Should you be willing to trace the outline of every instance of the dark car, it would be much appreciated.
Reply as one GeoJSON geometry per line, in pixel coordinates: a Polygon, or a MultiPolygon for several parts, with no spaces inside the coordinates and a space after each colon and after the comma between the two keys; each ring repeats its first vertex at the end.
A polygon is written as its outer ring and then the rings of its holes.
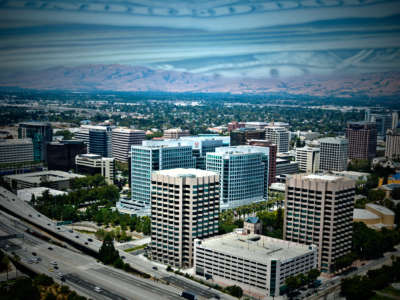
{"type": "Polygon", "coordinates": [[[88,242],[84,242],[85,245],[88,245],[88,242]]]}
{"type": "Polygon", "coordinates": [[[154,266],[151,268],[154,270],[158,270],[158,267],[154,266]]]}
{"type": "Polygon", "coordinates": [[[76,234],[75,238],[79,238],[78,234],[77,236],[76,234]]]}
{"type": "Polygon", "coordinates": [[[32,255],[35,256],[37,255],[36,252],[32,252],[32,255]]]}
{"type": "Polygon", "coordinates": [[[90,242],[92,242],[94,241],[90,238],[88,238],[89,243],[90,242]]]}
{"type": "Polygon", "coordinates": [[[53,250],[53,248],[52,247],[48,247],[48,250],[53,250]]]}

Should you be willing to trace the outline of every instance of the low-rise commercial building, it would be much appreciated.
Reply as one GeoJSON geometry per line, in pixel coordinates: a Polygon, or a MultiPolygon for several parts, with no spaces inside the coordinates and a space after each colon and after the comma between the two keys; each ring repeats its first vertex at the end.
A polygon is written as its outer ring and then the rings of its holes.
{"type": "Polygon", "coordinates": [[[95,154],[82,154],[75,157],[76,172],[87,175],[91,175],[100,174],[105,177],[107,183],[112,184],[114,183],[116,171],[115,164],[115,158],[108,158],[95,154]]]}
{"type": "Polygon", "coordinates": [[[353,222],[361,222],[365,223],[369,227],[378,230],[385,227],[385,228],[392,229],[394,228],[394,221],[395,215],[393,211],[383,206],[371,203],[367,203],[365,209],[354,209],[353,216],[353,222]]]}
{"type": "Polygon", "coordinates": [[[32,139],[0,139],[0,169],[4,165],[16,164],[32,162],[34,161],[33,150],[33,146],[32,139]]]}
{"type": "Polygon", "coordinates": [[[4,176],[5,181],[9,184],[14,191],[21,189],[37,187],[47,187],[52,188],[58,190],[65,190],[70,188],[70,184],[73,179],[78,178],[85,177],[82,175],[69,173],[61,171],[41,171],[43,172],[38,172],[22,174],[4,176]]]}
{"type": "Polygon", "coordinates": [[[37,199],[38,197],[42,197],[43,193],[47,191],[50,195],[55,196],[67,194],[65,191],[61,191],[45,187],[36,187],[34,188],[30,188],[17,190],[17,197],[27,202],[31,202],[32,198],[33,197],[37,199]]]}
{"type": "Polygon", "coordinates": [[[199,239],[195,239],[194,262],[194,266],[196,275],[212,278],[213,282],[224,286],[237,285],[241,287],[246,293],[255,297],[274,296],[280,295],[280,289],[284,284],[286,278],[290,276],[294,276],[300,273],[306,273],[310,270],[317,267],[317,247],[313,245],[304,245],[260,235],[244,235],[233,232],[227,234],[209,238],[203,240],[199,239]]]}

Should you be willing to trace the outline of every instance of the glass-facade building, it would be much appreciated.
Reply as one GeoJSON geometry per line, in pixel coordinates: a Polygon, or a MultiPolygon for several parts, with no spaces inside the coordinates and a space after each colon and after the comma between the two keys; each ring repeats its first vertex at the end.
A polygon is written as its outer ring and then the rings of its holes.
{"type": "Polygon", "coordinates": [[[267,200],[268,196],[268,182],[269,148],[254,146],[233,146],[217,148],[215,152],[207,153],[206,158],[206,170],[217,172],[220,176],[220,205],[221,209],[227,209],[256,202],[267,200]]]}
{"type": "Polygon", "coordinates": [[[34,161],[47,161],[47,155],[46,151],[47,143],[51,142],[53,137],[51,124],[44,122],[29,122],[25,123],[20,123],[18,130],[18,139],[24,139],[28,138],[32,139],[33,145],[33,155],[34,161]]]}

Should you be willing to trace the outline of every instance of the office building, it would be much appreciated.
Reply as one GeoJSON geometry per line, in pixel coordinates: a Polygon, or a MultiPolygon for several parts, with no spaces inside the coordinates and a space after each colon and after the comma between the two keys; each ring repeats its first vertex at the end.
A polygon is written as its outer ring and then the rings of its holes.
{"type": "Polygon", "coordinates": [[[249,140],[248,140],[247,144],[251,146],[256,146],[265,147],[269,149],[269,177],[268,182],[269,186],[276,181],[275,176],[276,178],[276,171],[277,151],[277,145],[268,140],[264,140],[253,139],[249,140]]]}
{"type": "Polygon", "coordinates": [[[290,135],[289,131],[285,128],[284,127],[272,126],[268,126],[265,130],[265,139],[268,140],[277,145],[278,153],[283,152],[288,152],[289,150],[289,145],[290,135]]]}
{"type": "Polygon", "coordinates": [[[116,170],[115,165],[115,158],[105,158],[99,155],[95,154],[80,154],[75,157],[76,172],[82,174],[88,175],[92,175],[99,174],[105,177],[106,182],[109,184],[113,184],[115,179],[116,170]]]}
{"type": "Polygon", "coordinates": [[[265,130],[265,128],[270,124],[266,122],[254,121],[250,121],[252,122],[245,122],[245,128],[260,130],[265,130]]]}
{"type": "Polygon", "coordinates": [[[190,136],[190,131],[188,130],[183,130],[180,128],[171,128],[173,129],[168,129],[164,131],[163,139],[179,139],[180,137],[189,136],[190,136]]]}
{"type": "Polygon", "coordinates": [[[89,131],[89,150],[88,152],[92,154],[96,154],[100,155],[104,157],[112,157],[112,134],[111,127],[104,126],[104,128],[90,128],[89,131]]]}
{"type": "Polygon", "coordinates": [[[394,129],[389,129],[387,132],[386,144],[385,155],[388,159],[399,159],[400,157],[400,129],[396,128],[394,129]]]}
{"type": "Polygon", "coordinates": [[[87,153],[87,145],[83,141],[77,140],[63,140],[59,142],[51,142],[47,144],[47,162],[49,170],[55,170],[66,171],[75,170],[75,157],[80,154],[84,154],[87,153]]]}
{"type": "Polygon", "coordinates": [[[31,139],[0,139],[0,165],[4,166],[5,164],[9,165],[10,164],[16,165],[17,164],[33,162],[34,161],[33,150],[33,144],[31,139]]]}
{"type": "Polygon", "coordinates": [[[268,199],[268,179],[269,157],[269,149],[265,147],[249,146],[231,146],[227,147],[216,148],[215,152],[207,153],[206,158],[206,170],[217,172],[220,176],[220,203],[221,209],[227,209],[268,199]]]}
{"type": "Polygon", "coordinates": [[[276,177],[283,176],[281,175],[295,174],[299,172],[299,162],[290,160],[291,159],[283,158],[277,158],[276,163],[276,177]]]}
{"type": "Polygon", "coordinates": [[[196,238],[205,238],[218,234],[219,212],[219,177],[216,173],[208,171],[195,169],[185,169],[179,168],[175,169],[163,170],[152,173],[151,178],[151,184],[152,188],[151,197],[151,245],[150,258],[164,264],[182,268],[191,267],[193,264],[193,240],[196,238]]]}
{"type": "Polygon", "coordinates": [[[192,146],[183,146],[181,142],[173,140],[171,141],[145,141],[142,146],[131,146],[131,201],[126,201],[119,203],[120,207],[126,209],[139,210],[148,209],[150,204],[151,194],[151,173],[154,171],[178,168],[195,168],[196,160],[193,155],[192,146]]]}
{"type": "Polygon", "coordinates": [[[284,239],[290,241],[297,242],[308,245],[313,244],[318,246],[318,267],[324,272],[330,272],[333,265],[337,259],[351,252],[352,238],[352,226],[355,191],[355,181],[344,177],[329,175],[303,174],[301,175],[293,175],[287,178],[285,196],[284,239]]]}
{"type": "Polygon", "coordinates": [[[22,200],[27,202],[31,202],[32,199],[36,199],[40,197],[42,197],[44,192],[48,192],[51,196],[67,195],[67,192],[48,188],[46,187],[35,187],[33,188],[19,189],[17,192],[17,197],[22,200]]]}
{"type": "Polygon", "coordinates": [[[241,128],[230,132],[231,145],[234,146],[242,145],[246,145],[247,143],[250,139],[261,139],[261,140],[265,139],[265,130],[261,129],[247,128],[241,128]]]}
{"type": "Polygon", "coordinates": [[[376,124],[372,122],[367,122],[348,122],[346,130],[346,137],[349,142],[349,146],[348,151],[349,159],[357,159],[372,160],[376,156],[377,136],[376,124]]]}
{"type": "Polygon", "coordinates": [[[115,176],[116,175],[115,158],[109,158],[103,157],[101,161],[101,174],[105,179],[105,181],[109,184],[114,184],[115,176]]]}
{"type": "Polygon", "coordinates": [[[241,122],[233,121],[231,122],[229,122],[227,127],[229,132],[240,128],[244,128],[245,126],[245,122],[241,122]]]}
{"type": "Polygon", "coordinates": [[[395,213],[391,210],[383,206],[372,203],[367,203],[364,209],[354,209],[353,216],[353,222],[362,222],[372,229],[379,230],[383,228],[392,229],[395,227],[394,223],[395,217],[395,213]]]}
{"type": "Polygon", "coordinates": [[[305,274],[310,270],[317,267],[317,248],[313,245],[304,245],[260,235],[249,234],[249,235],[234,232],[204,239],[197,239],[194,241],[195,245],[194,256],[194,269],[196,275],[212,279],[214,283],[224,286],[229,286],[236,285],[241,287],[246,294],[258,299],[264,299],[265,296],[280,296],[281,288],[285,283],[285,279],[291,276],[295,276],[301,273],[305,274]]]}
{"type": "Polygon", "coordinates": [[[329,137],[320,139],[320,162],[319,169],[322,171],[343,171],[347,170],[348,152],[348,141],[343,138],[337,138],[329,137]]]}
{"type": "Polygon", "coordinates": [[[143,140],[145,140],[146,134],[145,136],[145,131],[125,128],[116,128],[112,130],[112,157],[121,162],[127,162],[130,150],[132,145],[141,145],[143,140]]]}
{"type": "Polygon", "coordinates": [[[43,122],[29,122],[25,123],[20,123],[18,130],[18,139],[24,139],[28,138],[32,139],[33,145],[33,153],[34,161],[47,161],[46,154],[46,147],[47,143],[51,142],[53,137],[51,124],[43,122]]]}
{"type": "Polygon", "coordinates": [[[66,190],[70,188],[70,184],[72,180],[76,178],[81,178],[85,176],[61,171],[43,171],[41,172],[28,173],[24,174],[8,175],[3,177],[7,183],[11,186],[12,190],[15,191],[21,189],[37,187],[46,187],[58,190],[66,190]]]}
{"type": "Polygon", "coordinates": [[[377,138],[381,140],[385,140],[387,130],[392,128],[393,120],[393,115],[390,113],[372,113],[368,110],[367,109],[365,116],[365,121],[375,123],[377,132],[377,138]]]}
{"type": "Polygon", "coordinates": [[[299,170],[303,172],[310,173],[315,173],[319,171],[320,157],[320,149],[318,148],[310,147],[306,146],[306,147],[296,149],[296,160],[299,164],[299,170]]]}

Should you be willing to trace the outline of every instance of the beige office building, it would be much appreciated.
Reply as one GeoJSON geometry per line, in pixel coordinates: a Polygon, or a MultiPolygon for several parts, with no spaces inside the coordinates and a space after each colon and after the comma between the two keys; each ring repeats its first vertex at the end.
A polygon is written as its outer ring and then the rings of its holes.
{"type": "Polygon", "coordinates": [[[179,267],[189,267],[193,265],[193,240],[196,238],[203,238],[210,237],[218,233],[219,211],[219,178],[218,174],[210,171],[195,169],[187,169],[180,168],[157,171],[152,173],[151,194],[151,243],[150,258],[164,264],[179,267]]]}
{"type": "Polygon", "coordinates": [[[395,128],[397,129],[391,129],[387,131],[386,138],[386,143],[385,156],[390,159],[399,159],[400,157],[400,129],[395,128]]]}
{"type": "Polygon", "coordinates": [[[318,267],[325,272],[329,272],[336,259],[351,252],[353,214],[355,190],[355,181],[347,178],[330,175],[291,175],[287,180],[286,187],[285,213],[284,226],[284,239],[289,241],[298,242],[304,244],[313,244],[318,246],[318,267]]]}
{"type": "Polygon", "coordinates": [[[320,149],[306,146],[306,147],[296,149],[296,161],[298,162],[299,170],[303,172],[310,173],[315,173],[319,171],[320,157],[320,149]]]}

